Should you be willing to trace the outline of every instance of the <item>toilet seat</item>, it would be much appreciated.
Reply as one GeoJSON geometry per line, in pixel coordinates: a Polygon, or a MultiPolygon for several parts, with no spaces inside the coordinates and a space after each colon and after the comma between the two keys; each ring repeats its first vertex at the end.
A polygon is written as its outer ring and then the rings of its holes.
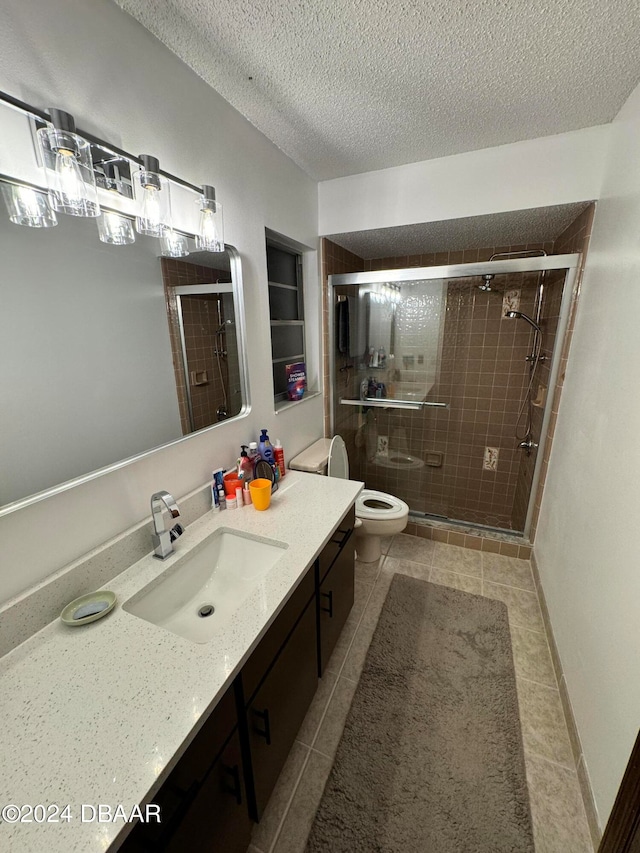
{"type": "Polygon", "coordinates": [[[357,498],[355,507],[356,517],[367,520],[392,520],[404,518],[408,517],[409,507],[405,502],[392,495],[378,491],[368,489],[364,489],[357,498]],[[367,506],[368,501],[379,505],[367,506]]]}
{"type": "Polygon", "coordinates": [[[329,450],[327,473],[329,477],[344,479],[349,479],[349,463],[346,448],[344,441],[340,435],[335,435],[331,442],[329,450]]]}

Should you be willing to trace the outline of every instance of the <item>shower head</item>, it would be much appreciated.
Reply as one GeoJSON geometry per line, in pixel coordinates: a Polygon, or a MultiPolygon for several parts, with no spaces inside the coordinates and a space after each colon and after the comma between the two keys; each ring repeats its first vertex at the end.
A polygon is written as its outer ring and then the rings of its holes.
{"type": "Polygon", "coordinates": [[[527,315],[522,312],[518,311],[507,311],[504,316],[507,318],[514,319],[516,318],[525,320],[531,326],[541,335],[541,330],[540,326],[527,315]]]}
{"type": "Polygon", "coordinates": [[[227,331],[228,326],[234,325],[234,321],[230,319],[225,320],[227,321],[222,322],[216,330],[215,334],[222,334],[227,331]]]}

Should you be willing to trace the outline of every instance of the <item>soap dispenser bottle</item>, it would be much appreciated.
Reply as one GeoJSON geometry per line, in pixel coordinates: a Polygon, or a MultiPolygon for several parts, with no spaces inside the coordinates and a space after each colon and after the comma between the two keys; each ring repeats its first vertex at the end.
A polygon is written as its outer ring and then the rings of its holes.
{"type": "Polygon", "coordinates": [[[258,447],[261,458],[267,461],[272,467],[276,465],[273,448],[267,433],[267,429],[262,429],[258,447]]]}
{"type": "Polygon", "coordinates": [[[238,478],[245,482],[249,482],[253,477],[254,464],[247,453],[247,445],[241,445],[241,455],[238,461],[238,478]]]}

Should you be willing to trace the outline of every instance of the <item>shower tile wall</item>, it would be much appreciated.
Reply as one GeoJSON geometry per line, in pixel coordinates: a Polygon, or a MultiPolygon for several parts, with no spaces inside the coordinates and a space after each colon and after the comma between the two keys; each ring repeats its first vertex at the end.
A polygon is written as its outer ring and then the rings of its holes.
{"type": "MultiPolygon", "coordinates": [[[[214,295],[201,295],[182,299],[183,319],[190,371],[207,371],[207,385],[191,385],[192,406],[196,430],[217,422],[216,409],[224,402],[224,394],[213,350],[217,341],[215,333],[218,326],[217,299],[214,295]]],[[[161,262],[167,308],[180,415],[183,435],[191,432],[188,412],[177,305],[174,287],[184,285],[210,284],[217,280],[229,281],[229,273],[211,268],[162,257],[161,262]]],[[[229,386],[228,361],[224,358],[221,362],[224,382],[229,386]]],[[[228,349],[232,344],[228,339],[226,345],[228,349]]]]}
{"type": "Polygon", "coordinates": [[[537,274],[497,276],[492,292],[480,292],[477,280],[469,278],[450,280],[448,286],[440,374],[427,400],[449,402],[449,409],[425,409],[420,412],[407,412],[400,410],[375,410],[372,416],[377,434],[389,435],[390,447],[428,462],[424,468],[411,472],[380,469],[375,463],[362,466],[363,454],[359,456],[361,474],[371,488],[390,490],[409,503],[414,510],[492,526],[510,529],[521,455],[515,437],[516,422],[528,379],[527,355],[531,352],[533,332],[523,321],[503,318],[502,292],[514,288],[521,291],[520,309],[531,316],[534,310],[537,274]],[[498,449],[498,461],[495,470],[484,470],[483,465],[486,447],[498,449]]]}

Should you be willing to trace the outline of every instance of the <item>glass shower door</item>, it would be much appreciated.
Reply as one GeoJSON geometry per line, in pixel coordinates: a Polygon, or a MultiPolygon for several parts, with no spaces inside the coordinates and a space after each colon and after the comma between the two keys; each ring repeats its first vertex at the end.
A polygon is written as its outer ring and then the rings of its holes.
{"type": "Polygon", "coordinates": [[[347,445],[352,478],[363,480],[369,488],[394,494],[407,502],[412,509],[446,517],[449,508],[441,472],[449,420],[448,402],[439,398],[447,286],[442,279],[362,286],[347,285],[336,288],[336,369],[338,378],[334,386],[335,431],[342,435],[347,445]],[[424,497],[429,496],[426,510],[424,497]]]}
{"type": "Polygon", "coordinates": [[[391,270],[331,277],[335,305],[332,368],[333,431],[342,435],[348,447],[352,478],[363,480],[368,488],[391,493],[407,502],[413,515],[435,516],[457,522],[510,531],[525,531],[534,511],[531,496],[543,465],[540,452],[550,420],[550,403],[559,365],[556,342],[565,331],[572,289],[565,287],[568,268],[574,281],[577,255],[453,266],[449,278],[427,278],[425,270],[391,270]],[[424,277],[412,280],[411,275],[420,272],[424,277]]]}

